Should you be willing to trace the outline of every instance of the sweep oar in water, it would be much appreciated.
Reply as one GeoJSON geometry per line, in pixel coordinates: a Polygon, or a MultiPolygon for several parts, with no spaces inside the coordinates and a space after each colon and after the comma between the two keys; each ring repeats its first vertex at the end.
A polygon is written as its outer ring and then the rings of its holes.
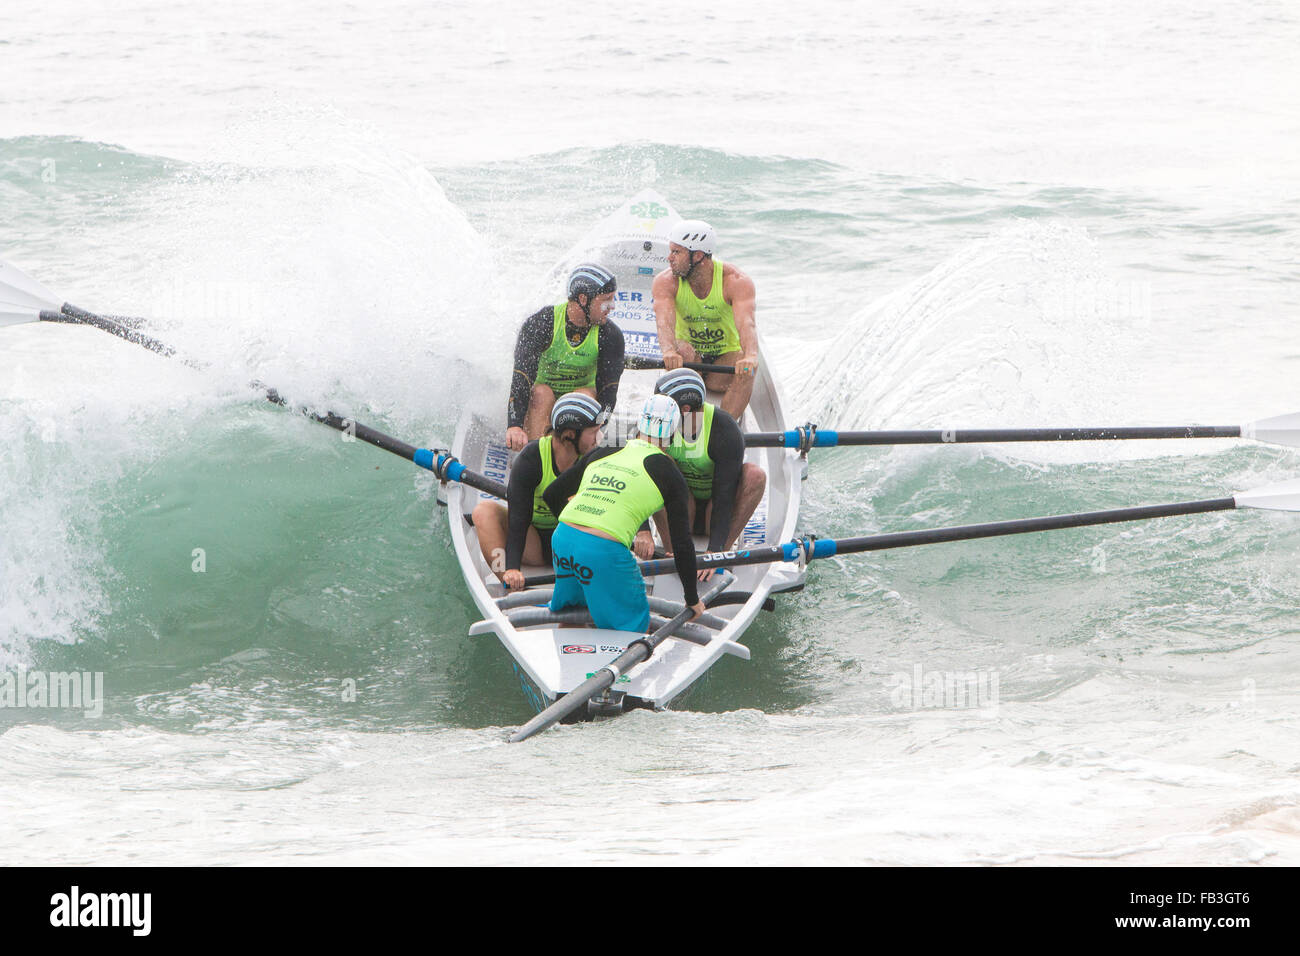
{"type": "MultiPolygon", "coordinates": [[[[983,538],[1239,509],[1257,509],[1300,512],[1300,478],[1227,497],[977,524],[881,534],[841,539],[823,539],[807,537],[785,543],[737,551],[696,555],[697,568],[731,567],[780,561],[803,561],[849,554],[983,538]]],[[[676,569],[671,558],[638,562],[643,575],[649,576],[670,573],[676,569]]],[[[553,575],[539,575],[525,579],[528,587],[550,583],[553,575]]]]}
{"type": "MultiPolygon", "coordinates": [[[[58,300],[57,296],[11,263],[0,260],[0,327],[36,321],[89,325],[167,357],[177,357],[174,349],[126,324],[137,320],[99,315],[58,300]]],[[[396,455],[436,474],[440,479],[460,482],[504,499],[507,494],[505,484],[468,470],[448,451],[419,448],[363,424],[330,412],[320,414],[305,408],[297,408],[299,412],[316,421],[396,455]]],[[[283,407],[289,404],[276,390],[261,383],[253,383],[267,400],[283,407]]],[[[191,366],[202,368],[202,363],[181,359],[191,366]]]]}
{"type": "MultiPolygon", "coordinates": [[[[590,678],[537,715],[509,738],[509,743],[520,742],[552,726],[607,689],[625,672],[649,658],[660,644],[691,617],[692,608],[687,606],[651,634],[634,639],[619,657],[598,669],[590,678]]],[[[705,607],[734,581],[734,577],[724,573],[700,598],[705,607]]]]}
{"type": "Polygon", "coordinates": [[[1242,438],[1300,448],[1300,413],[1290,413],[1242,425],[1220,426],[1185,425],[1177,426],[1065,427],[979,429],[843,431],[819,428],[812,424],[782,432],[757,432],[744,434],[746,447],[786,447],[805,452],[809,449],[850,446],[887,446],[909,444],[995,443],[1216,438],[1242,438]]]}

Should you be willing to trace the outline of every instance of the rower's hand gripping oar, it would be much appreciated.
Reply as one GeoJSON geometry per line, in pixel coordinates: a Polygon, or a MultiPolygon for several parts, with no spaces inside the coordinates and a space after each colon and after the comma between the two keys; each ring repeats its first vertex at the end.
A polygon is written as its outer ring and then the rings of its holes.
{"type": "MultiPolygon", "coordinates": [[[[520,742],[552,726],[611,686],[621,676],[633,667],[649,658],[660,644],[691,617],[693,612],[691,606],[687,606],[653,633],[631,641],[625,651],[614,660],[600,668],[587,680],[548,707],[510,736],[509,743],[520,742]]],[[[710,601],[735,581],[733,576],[723,573],[720,578],[700,599],[707,608],[710,601]]]]}
{"type": "Polygon", "coordinates": [[[804,455],[811,448],[876,445],[994,443],[1222,438],[1240,438],[1300,448],[1300,413],[1290,413],[1242,425],[1222,426],[1198,426],[1046,427],[1027,428],[857,431],[840,431],[820,428],[812,424],[781,432],[745,433],[746,447],[780,447],[797,449],[804,455]]]}
{"type": "MultiPolygon", "coordinates": [[[[703,375],[715,373],[728,374],[735,374],[735,366],[714,364],[683,362],[682,367],[694,370],[703,375]]],[[[627,357],[624,363],[624,368],[628,370],[652,370],[664,368],[662,359],[657,360],[637,357],[627,357]]]]}
{"type": "MultiPolygon", "coordinates": [[[[99,315],[58,300],[54,294],[10,263],[0,260],[0,326],[39,321],[89,325],[167,357],[177,357],[173,348],[128,326],[118,319],[99,315]]],[[[505,484],[468,470],[447,450],[418,448],[365,425],[329,412],[322,415],[300,406],[297,411],[325,425],[403,458],[435,474],[443,481],[457,481],[504,499],[507,495],[505,484]]],[[[289,404],[276,390],[261,383],[253,383],[267,400],[284,408],[289,404]]],[[[182,358],[189,365],[202,369],[201,364],[182,358]]]]}

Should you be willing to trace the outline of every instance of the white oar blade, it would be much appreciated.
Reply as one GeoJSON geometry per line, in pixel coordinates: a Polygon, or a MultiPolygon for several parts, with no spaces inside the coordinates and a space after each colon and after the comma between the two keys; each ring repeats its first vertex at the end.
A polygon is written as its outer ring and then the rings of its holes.
{"type": "Polygon", "coordinates": [[[1296,447],[1300,447],[1300,413],[1293,413],[1262,420],[1242,426],[1242,437],[1260,441],[1296,447]]]}
{"type": "Polygon", "coordinates": [[[52,292],[9,262],[0,259],[0,326],[39,320],[39,311],[46,310],[59,311],[62,301],[52,292]]]}
{"type": "Polygon", "coordinates": [[[1235,493],[1234,498],[1237,508],[1251,508],[1286,511],[1300,511],[1300,478],[1245,492],[1235,493]]]}

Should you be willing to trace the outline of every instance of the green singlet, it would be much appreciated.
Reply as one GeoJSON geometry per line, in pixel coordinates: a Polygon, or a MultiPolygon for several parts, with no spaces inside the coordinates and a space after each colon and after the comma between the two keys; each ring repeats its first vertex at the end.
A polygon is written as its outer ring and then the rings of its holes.
{"type": "Polygon", "coordinates": [[[715,405],[705,402],[703,406],[703,424],[695,441],[688,442],[683,439],[681,432],[675,435],[666,452],[677,464],[685,479],[692,496],[698,500],[711,499],[715,464],[707,453],[715,409],[715,405]]]}
{"type": "Polygon", "coordinates": [[[539,359],[536,383],[550,386],[557,397],[580,388],[595,388],[597,370],[599,327],[590,326],[582,342],[575,348],[569,344],[565,332],[567,301],[554,306],[554,324],[552,342],[539,359]]]}
{"type": "Polygon", "coordinates": [[[741,346],[732,308],[725,300],[723,289],[723,262],[717,259],[713,263],[713,281],[709,294],[702,300],[696,297],[688,281],[679,277],[675,305],[677,319],[675,329],[676,338],[687,340],[700,356],[716,356],[724,353],[740,351],[741,346]]]}
{"type": "Polygon", "coordinates": [[[606,532],[630,548],[638,529],[652,515],[664,507],[664,501],[653,479],[646,473],[643,463],[650,456],[663,452],[643,439],[631,439],[624,448],[587,466],[578,492],[560,514],[559,520],[567,524],[585,526],[606,532]]]}
{"type": "Polygon", "coordinates": [[[559,521],[544,501],[543,492],[557,478],[552,453],[552,436],[548,435],[538,439],[538,449],[542,465],[542,478],[534,492],[531,525],[540,530],[554,529],[559,521]]]}

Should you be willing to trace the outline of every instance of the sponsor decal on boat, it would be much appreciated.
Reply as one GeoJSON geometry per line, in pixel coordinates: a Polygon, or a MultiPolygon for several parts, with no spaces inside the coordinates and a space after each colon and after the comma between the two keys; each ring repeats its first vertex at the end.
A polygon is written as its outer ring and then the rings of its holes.
{"type": "Polygon", "coordinates": [[[652,243],[646,242],[640,248],[632,249],[622,247],[606,250],[603,255],[606,264],[617,261],[645,263],[653,263],[662,268],[666,263],[666,256],[661,252],[656,251],[652,243]]]}
{"type": "MultiPolygon", "coordinates": [[[[662,356],[659,350],[657,334],[637,332],[624,328],[625,355],[656,360],[661,360],[662,356]]],[[[647,314],[647,321],[651,317],[647,314]]]]}
{"type": "Polygon", "coordinates": [[[561,651],[562,654],[592,654],[596,653],[596,648],[591,645],[570,644],[563,647],[561,651]]]}
{"type": "Polygon", "coordinates": [[[512,661],[513,668],[518,678],[525,697],[537,712],[544,710],[547,705],[547,700],[539,691],[521,668],[517,662],[512,661]]]}
{"type": "Polygon", "coordinates": [[[658,219],[668,215],[669,210],[661,204],[649,201],[645,201],[630,205],[629,210],[632,215],[641,218],[658,219]]]}
{"type": "MultiPolygon", "coordinates": [[[[480,472],[485,476],[505,484],[509,458],[509,449],[504,445],[493,443],[487,446],[480,472]]],[[[478,496],[482,499],[495,499],[495,496],[485,491],[480,491],[478,496]]]]}

